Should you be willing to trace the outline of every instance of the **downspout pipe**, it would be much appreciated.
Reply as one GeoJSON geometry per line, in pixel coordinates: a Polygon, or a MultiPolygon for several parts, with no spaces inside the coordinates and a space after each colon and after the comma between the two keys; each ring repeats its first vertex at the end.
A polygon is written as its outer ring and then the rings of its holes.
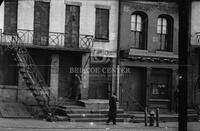
{"type": "Polygon", "coordinates": [[[121,23],[121,20],[120,22],[121,18],[121,7],[122,9],[121,4],[122,1],[120,0],[118,2],[118,31],[117,46],[117,50],[116,54],[117,52],[116,56],[117,54],[116,63],[116,70],[117,68],[116,73],[116,86],[117,84],[115,92],[117,96],[118,100],[119,100],[120,97],[119,96],[120,92],[119,91],[120,86],[119,88],[119,79],[120,71],[119,73],[120,69],[119,70],[120,66],[120,34],[121,28],[120,30],[121,25],[120,27],[121,23]]]}

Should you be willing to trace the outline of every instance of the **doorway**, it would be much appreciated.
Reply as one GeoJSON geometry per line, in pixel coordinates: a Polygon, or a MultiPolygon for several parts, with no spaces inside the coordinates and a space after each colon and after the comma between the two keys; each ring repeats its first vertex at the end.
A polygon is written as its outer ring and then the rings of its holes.
{"type": "Polygon", "coordinates": [[[144,68],[136,67],[127,67],[125,68],[129,68],[130,72],[124,73],[124,74],[120,76],[120,106],[124,109],[128,111],[140,111],[144,110],[145,104],[146,93],[145,86],[146,81],[145,70],[144,68]]]}
{"type": "Polygon", "coordinates": [[[167,112],[171,110],[171,97],[172,79],[172,71],[171,71],[167,69],[152,69],[151,73],[150,82],[150,87],[148,91],[149,101],[149,108],[153,109],[158,108],[163,112],[167,112]]]}

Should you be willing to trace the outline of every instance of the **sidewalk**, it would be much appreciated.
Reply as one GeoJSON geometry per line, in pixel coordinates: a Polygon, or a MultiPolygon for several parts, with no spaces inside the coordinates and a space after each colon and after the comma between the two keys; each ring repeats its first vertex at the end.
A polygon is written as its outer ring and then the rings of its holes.
{"type": "Polygon", "coordinates": [[[125,122],[117,123],[117,125],[113,125],[111,122],[110,125],[106,125],[106,123],[98,122],[93,123],[81,122],[48,122],[44,120],[23,119],[8,119],[0,118],[0,130],[3,129],[7,128],[22,129],[62,129],[107,129],[148,129],[154,129],[158,130],[159,129],[163,130],[172,129],[177,129],[178,125],[178,124],[174,122],[168,123],[170,122],[164,123],[160,123],[160,127],[148,127],[150,126],[145,127],[144,124],[145,123],[129,123],[125,122]]]}

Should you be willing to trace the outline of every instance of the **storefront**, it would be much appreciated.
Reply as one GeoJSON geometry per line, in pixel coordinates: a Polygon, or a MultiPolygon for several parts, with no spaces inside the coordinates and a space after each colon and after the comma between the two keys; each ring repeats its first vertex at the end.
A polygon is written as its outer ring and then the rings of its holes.
{"type": "Polygon", "coordinates": [[[123,109],[131,111],[143,111],[146,106],[149,110],[159,108],[161,112],[172,112],[176,110],[176,106],[175,106],[177,103],[176,98],[177,96],[175,95],[177,90],[178,76],[176,60],[174,59],[169,58],[165,59],[157,57],[158,58],[152,57],[139,57],[131,57],[133,58],[125,59],[121,59],[121,68],[129,68],[130,72],[126,72],[120,75],[120,105],[123,109]],[[158,61],[154,61],[155,58],[158,61]]]}

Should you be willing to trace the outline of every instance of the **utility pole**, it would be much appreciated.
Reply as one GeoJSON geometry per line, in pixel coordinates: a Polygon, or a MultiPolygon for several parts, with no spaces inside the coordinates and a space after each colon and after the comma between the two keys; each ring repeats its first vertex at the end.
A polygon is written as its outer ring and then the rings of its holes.
{"type": "Polygon", "coordinates": [[[3,1],[4,0],[0,0],[0,7],[1,5],[3,1]]]}
{"type": "Polygon", "coordinates": [[[190,0],[178,0],[179,10],[179,87],[178,85],[179,91],[179,106],[178,110],[179,116],[178,120],[179,124],[179,131],[187,131],[187,98],[188,74],[188,62],[189,52],[190,34],[190,28],[191,4],[190,0]]]}

